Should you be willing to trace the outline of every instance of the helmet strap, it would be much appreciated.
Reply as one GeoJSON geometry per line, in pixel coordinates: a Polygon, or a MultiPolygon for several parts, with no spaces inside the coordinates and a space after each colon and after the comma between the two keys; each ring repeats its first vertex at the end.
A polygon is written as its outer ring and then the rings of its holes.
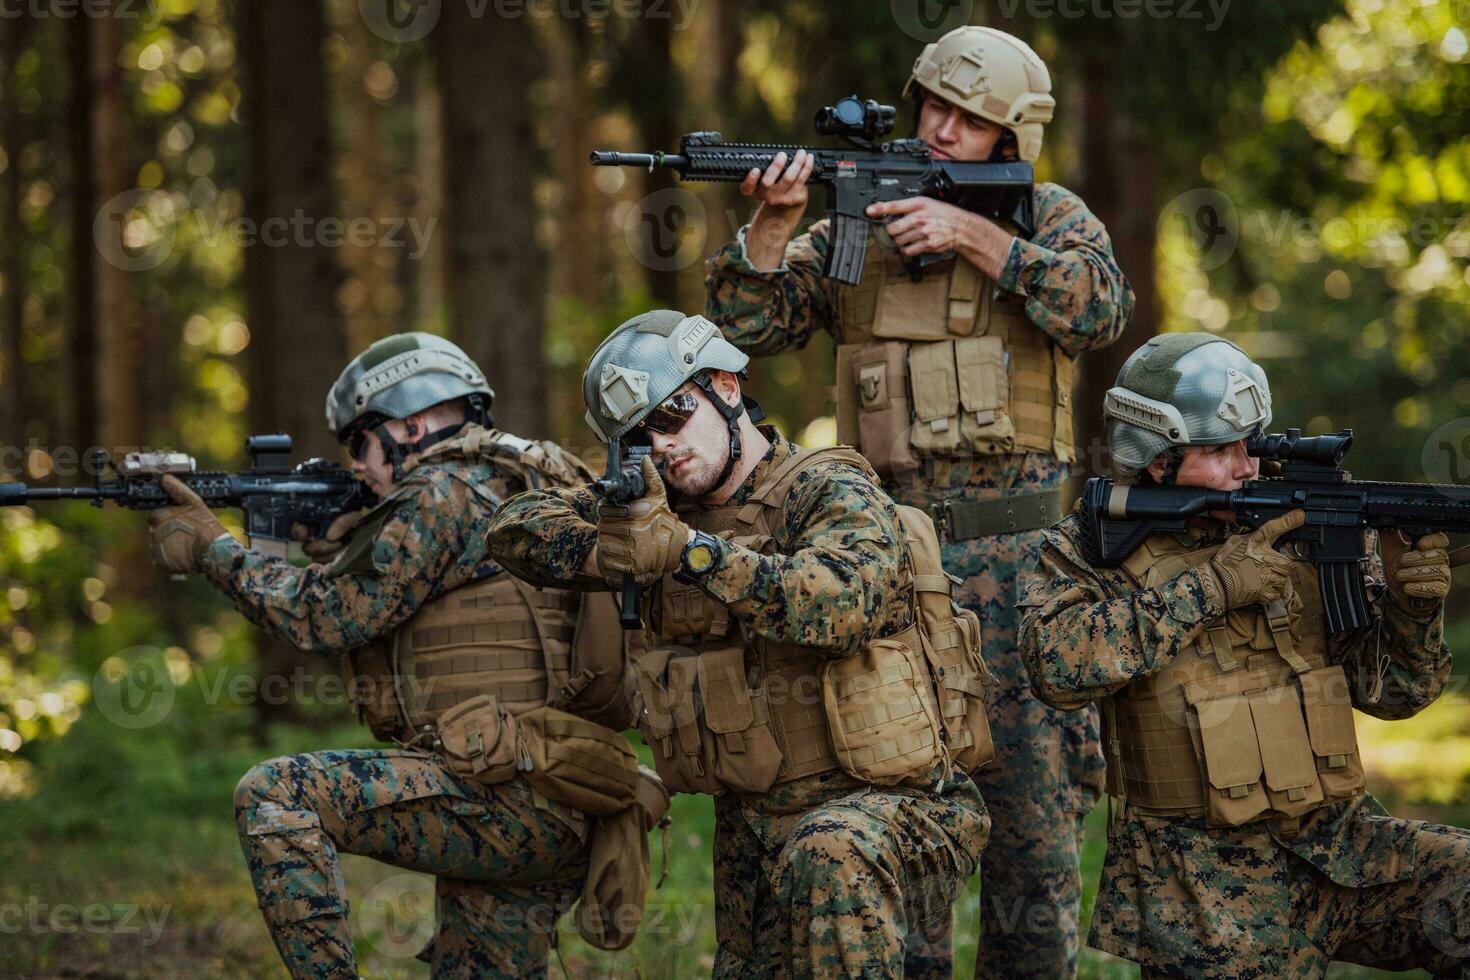
{"type": "Polygon", "coordinates": [[[454,437],[463,429],[467,422],[461,422],[427,433],[416,442],[408,445],[399,442],[389,433],[386,421],[375,429],[374,433],[382,444],[386,462],[392,465],[392,474],[395,484],[403,478],[402,466],[410,455],[421,453],[432,446],[454,437]]]}
{"type": "Polygon", "coordinates": [[[725,420],[729,433],[729,454],[725,465],[715,482],[715,488],[723,487],[733,471],[736,461],[742,457],[742,442],[740,433],[739,420],[744,413],[744,399],[732,406],[723,399],[715,390],[706,372],[701,371],[690,379],[706,396],[725,420]]]}

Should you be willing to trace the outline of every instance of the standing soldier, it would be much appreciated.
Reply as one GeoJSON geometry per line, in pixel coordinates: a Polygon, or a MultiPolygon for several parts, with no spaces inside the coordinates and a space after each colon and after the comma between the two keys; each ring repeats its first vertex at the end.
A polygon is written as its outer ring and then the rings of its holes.
{"type": "Polygon", "coordinates": [[[338,850],[437,875],[438,932],[429,953],[435,976],[542,976],[557,917],[570,905],[588,872],[588,837],[612,822],[591,819],[626,806],[638,780],[635,760],[617,731],[549,709],[560,704],[621,729],[628,719],[621,692],[622,648],[609,602],[604,616],[574,593],[534,590],[508,576],[486,553],[483,541],[492,516],[506,496],[530,486],[570,486],[590,478],[580,461],[551,443],[531,442],[489,427],[492,393],[478,367],[454,344],[423,332],[379,340],[349,364],[328,394],[327,422],[381,502],[365,515],[340,518],[324,540],[306,543],[307,553],[329,560],[302,568],[240,546],[196,495],[170,476],[163,480],[177,506],[152,513],[154,559],[174,573],[203,573],[247,618],[305,651],[345,654],[344,674],[359,715],[377,736],[401,749],[315,752],[262,762],[242,779],[235,796],[238,831],[258,899],[276,947],[293,977],[333,978],[358,976],[338,850]],[[548,744],[531,738],[553,716],[576,731],[608,777],[597,793],[568,793],[544,780],[548,744]]]}
{"type": "Polygon", "coordinates": [[[639,725],[670,790],[715,793],[716,977],[897,976],[903,969],[905,935],[945,917],[977,862],[990,824],[978,790],[964,772],[990,756],[977,623],[952,605],[932,528],[918,511],[902,516],[852,450],[803,451],[758,422],[758,409],[743,397],[740,377],[749,361],[706,319],[661,309],[627,321],[597,349],[583,378],[589,422],[614,452],[620,440],[650,449],[639,465],[647,493],[627,506],[600,503],[592,489],[536,491],[516,497],[499,511],[491,531],[491,553],[516,574],[547,587],[621,589],[627,575],[646,588],[641,606],[652,646],[637,662],[639,725]]]}
{"type": "MultiPolygon", "coordinates": [[[[1440,976],[1470,976],[1470,835],[1459,829],[1391,818],[1366,789],[1352,708],[1383,718],[1408,718],[1434,701],[1448,680],[1452,662],[1441,633],[1451,572],[1443,534],[1410,542],[1385,532],[1364,573],[1382,586],[1372,629],[1326,636],[1316,566],[1272,548],[1278,537],[1303,523],[1297,510],[1248,533],[1228,522],[1229,514],[1194,519],[1184,531],[1151,535],[1117,568],[1092,568],[1084,558],[1084,528],[1073,515],[1046,533],[1039,574],[1025,591],[1020,643],[1040,696],[1062,710],[1101,702],[1110,793],[1124,798],[1113,828],[1089,939],[1092,945],[1142,964],[1144,977],[1320,978],[1333,958],[1397,971],[1421,966],[1440,976]]],[[[1234,345],[1210,334],[1169,334],[1151,341],[1129,358],[1104,403],[1109,447],[1122,481],[1232,490],[1256,476],[1259,461],[1247,454],[1245,438],[1272,418],[1265,373],[1234,345]]]]}
{"type": "MultiPolygon", "coordinates": [[[[820,276],[830,242],[827,219],[792,239],[807,205],[812,159],[800,150],[792,161],[780,154],[764,174],[752,170],[740,189],[762,202],[750,224],[708,264],[709,315],[737,347],[760,356],[804,345],[820,327],[836,338],[838,441],[860,447],[898,501],[927,509],[942,533],[944,568],[964,578],[957,599],[982,616],[985,658],[1001,682],[991,704],[998,759],[977,777],[995,822],[982,864],[983,897],[978,975],[1059,978],[1075,973],[1080,889],[1078,861],[1082,819],[1097,799],[1102,767],[1094,712],[1058,713],[1034,698],[1015,646],[1017,575],[1037,560],[1041,529],[1058,519],[1074,453],[1071,398],[1077,355],[1115,341],[1128,321],[1134,297],[1114,260],[1107,232],[1076,195],[1053,183],[1036,186],[1037,232],[1029,242],[981,216],[925,196],[871,206],[898,250],[870,247],[861,285],[847,288],[820,276]],[[950,255],[913,281],[904,260],[927,253],[950,255]]],[[[966,26],[925,47],[903,94],[914,96],[918,133],[939,160],[1037,160],[1054,105],[1047,67],[1025,43],[997,30],[966,26]]],[[[910,971],[949,975],[946,937],[935,937],[935,963],[910,962],[910,971]]]]}

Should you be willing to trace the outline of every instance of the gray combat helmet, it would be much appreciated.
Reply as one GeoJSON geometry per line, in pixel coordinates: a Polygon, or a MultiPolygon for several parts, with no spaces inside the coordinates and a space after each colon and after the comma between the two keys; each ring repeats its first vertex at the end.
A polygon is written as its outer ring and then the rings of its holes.
{"type": "Polygon", "coordinates": [[[1234,344],[1209,333],[1174,333],[1157,336],[1133,353],[1123,365],[1114,387],[1105,394],[1103,408],[1108,446],[1118,478],[1132,480],[1154,459],[1169,448],[1193,445],[1221,445],[1239,440],[1270,424],[1272,416],[1270,388],[1264,371],[1234,344]]]}
{"type": "Polygon", "coordinates": [[[754,422],[763,418],[759,406],[747,398],[733,407],[715,392],[707,372],[717,370],[743,375],[750,358],[723,338],[717,326],[706,318],[670,310],[655,310],[625,321],[596,349],[583,376],[587,422],[604,441],[620,440],[662,402],[689,381],[698,386],[725,421],[729,435],[729,454],[714,486],[723,486],[743,453],[739,419],[748,409],[754,422]]]}
{"type": "Polygon", "coordinates": [[[478,367],[460,347],[441,337],[423,331],[392,335],[377,341],[350,362],[329,391],[326,402],[326,421],[337,439],[343,440],[352,424],[369,415],[390,419],[403,419],[439,403],[475,394],[482,413],[486,413],[495,395],[478,367]]]}
{"type": "Polygon", "coordinates": [[[747,367],[750,358],[723,338],[716,324],[699,315],[688,316],[673,310],[654,310],[624,322],[600,344],[589,361],[583,380],[587,424],[605,441],[620,439],[656,406],[703,371],[718,370],[739,374],[747,367]]]}

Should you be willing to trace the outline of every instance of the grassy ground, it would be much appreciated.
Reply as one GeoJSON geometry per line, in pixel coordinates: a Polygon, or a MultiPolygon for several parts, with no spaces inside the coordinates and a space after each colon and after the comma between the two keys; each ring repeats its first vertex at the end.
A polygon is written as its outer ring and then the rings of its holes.
{"type": "MultiPolygon", "coordinates": [[[[162,733],[120,733],[116,728],[79,729],[37,762],[34,777],[41,790],[30,800],[4,803],[0,816],[0,975],[23,977],[168,978],[284,976],[255,906],[234,834],[229,802],[236,777],[265,754],[236,737],[205,749],[166,742],[162,733]]],[[[713,814],[707,798],[680,797],[668,849],[669,880],[651,897],[644,931],[631,949],[615,955],[592,951],[581,942],[564,922],[561,958],[570,976],[663,978],[708,975],[714,947],[710,850],[713,814]]],[[[1396,812],[1466,825],[1470,759],[1470,702],[1456,694],[1411,721],[1386,725],[1363,718],[1362,732],[1372,785],[1396,812]]],[[[345,862],[362,971],[370,977],[423,977],[428,970],[411,957],[431,932],[432,888],[428,878],[349,856],[345,862]]],[[[969,976],[973,965],[979,886],[972,880],[956,911],[956,975],[969,976]]],[[[1104,854],[1103,808],[1090,818],[1084,861],[1087,913],[1104,854]]],[[[357,732],[345,729],[326,740],[321,733],[281,733],[271,752],[365,743],[357,732]]],[[[1089,978],[1136,977],[1132,965],[1090,950],[1083,953],[1082,975],[1089,978]]],[[[1339,967],[1332,977],[1374,976],[1366,971],[1339,967]]],[[[655,874],[664,855],[655,840],[655,874]]],[[[554,958],[552,976],[563,970],[554,958]]]]}

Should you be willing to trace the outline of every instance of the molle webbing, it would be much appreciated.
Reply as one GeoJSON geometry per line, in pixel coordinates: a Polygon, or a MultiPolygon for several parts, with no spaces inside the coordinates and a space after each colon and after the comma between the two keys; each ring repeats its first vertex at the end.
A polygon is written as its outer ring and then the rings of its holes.
{"type": "Polygon", "coordinates": [[[400,643],[400,669],[415,681],[403,698],[414,729],[434,722],[447,708],[476,695],[492,695],[514,715],[546,704],[555,678],[564,678],[569,671],[572,634],[571,618],[576,614],[578,596],[548,590],[538,596],[535,610],[524,601],[517,583],[506,574],[456,589],[422,607],[405,628],[400,643]]]}

